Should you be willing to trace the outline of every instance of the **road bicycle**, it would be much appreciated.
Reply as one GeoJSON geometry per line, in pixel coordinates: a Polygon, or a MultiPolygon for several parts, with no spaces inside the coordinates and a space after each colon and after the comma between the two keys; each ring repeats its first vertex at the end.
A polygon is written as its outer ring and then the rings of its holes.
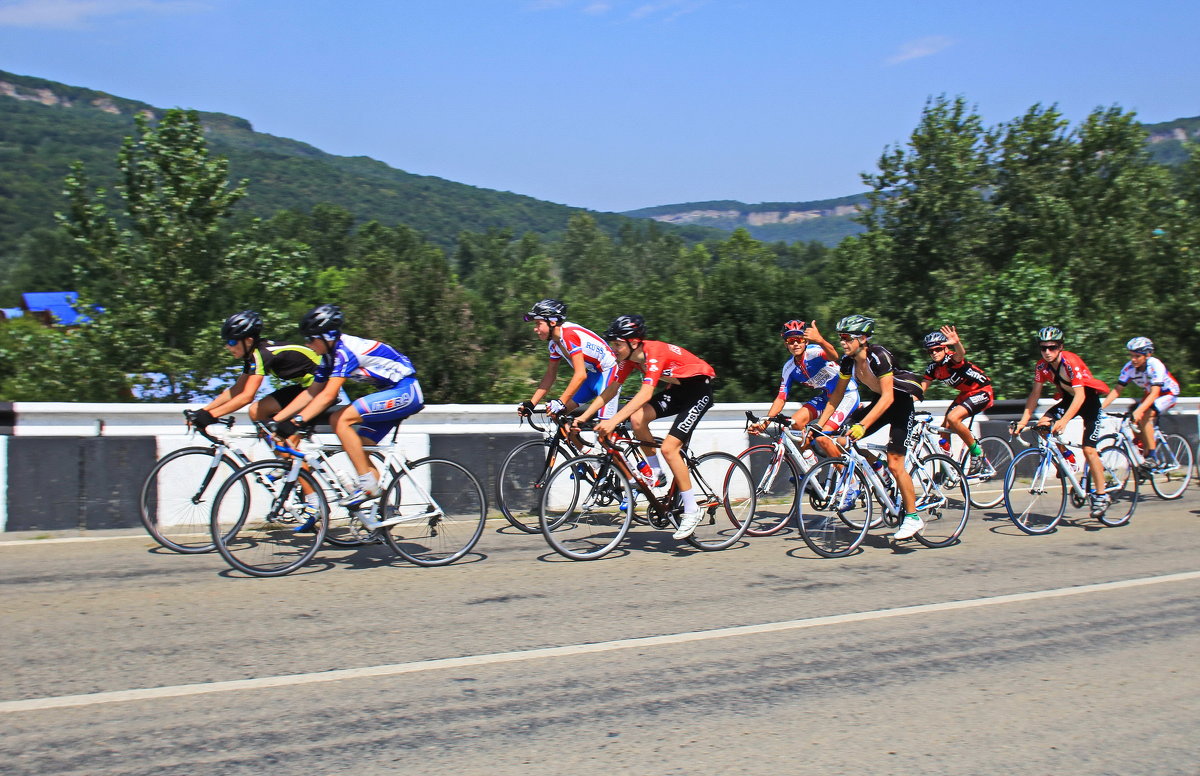
{"type": "MultiPolygon", "coordinates": [[[[982,449],[982,460],[974,466],[975,460],[964,445],[956,460],[967,479],[971,506],[978,509],[991,509],[1003,502],[1003,477],[1014,456],[1011,444],[1004,438],[997,436],[976,436],[976,441],[982,449]]],[[[932,425],[933,417],[932,413],[921,411],[915,413],[915,420],[909,443],[918,457],[940,454],[948,455],[947,449],[940,444],[943,434],[954,434],[949,428],[932,425]]],[[[974,415],[968,422],[969,429],[973,424],[974,415]]]]}
{"type": "MultiPolygon", "coordinates": [[[[837,432],[827,432],[812,424],[806,431],[830,438],[842,454],[837,458],[828,458],[815,464],[801,482],[800,491],[802,498],[796,511],[797,527],[806,544],[819,555],[832,558],[849,555],[859,547],[870,529],[886,526],[897,527],[905,514],[898,486],[885,467],[877,471],[863,451],[886,453],[886,446],[840,438],[837,432]],[[882,514],[873,515],[877,504],[882,514]]],[[[968,484],[957,462],[941,453],[919,455],[911,447],[906,451],[905,465],[914,485],[917,510],[926,525],[914,538],[927,547],[938,548],[956,544],[965,528],[971,509],[968,484]]]]}
{"type": "Polygon", "coordinates": [[[1137,433],[1132,421],[1132,411],[1120,416],[1117,432],[1099,437],[1096,448],[1103,450],[1109,447],[1117,447],[1124,451],[1135,465],[1137,478],[1141,483],[1148,480],[1156,495],[1167,500],[1178,499],[1183,495],[1192,477],[1194,456],[1191,445],[1184,436],[1176,434],[1164,435],[1156,423],[1154,429],[1154,437],[1156,442],[1155,459],[1151,460],[1145,457],[1141,438],[1137,433]]]}
{"type": "MultiPolygon", "coordinates": [[[[1031,446],[1017,436],[1018,441],[1027,448],[1016,455],[1004,478],[1004,502],[1009,517],[1018,528],[1027,534],[1043,534],[1054,530],[1064,516],[1068,497],[1074,507],[1081,508],[1088,504],[1093,491],[1092,480],[1087,465],[1078,473],[1062,451],[1066,444],[1059,434],[1050,434],[1048,426],[1034,426],[1036,444],[1031,446]]],[[[1105,526],[1119,526],[1128,522],[1136,509],[1138,498],[1138,480],[1131,457],[1119,446],[1111,446],[1098,451],[1104,471],[1105,489],[1111,500],[1107,511],[1097,519],[1105,526]]]]}
{"type": "Polygon", "coordinates": [[[342,451],[339,445],[316,444],[308,437],[296,449],[275,441],[273,450],[285,457],[256,462],[241,468],[222,485],[213,502],[209,532],[221,556],[234,568],[253,576],[281,576],[297,570],[311,560],[324,540],[346,547],[381,542],[408,561],[420,566],[447,566],[470,552],[481,536],[486,522],[487,503],[482,486],[469,470],[453,461],[432,456],[409,462],[395,443],[366,447],[369,454],[381,456],[381,496],[352,509],[331,502],[330,494],[347,495],[358,485],[334,465],[331,458],[342,451]]]}
{"type": "MultiPolygon", "coordinates": [[[[603,454],[585,455],[560,463],[547,478],[539,504],[540,528],[549,545],[558,553],[573,560],[595,560],[608,554],[622,542],[636,518],[635,512],[644,505],[644,518],[653,529],[668,530],[678,528],[682,507],[674,480],[661,496],[644,479],[634,473],[629,457],[635,447],[644,443],[635,439],[611,437],[601,442],[603,454]]],[[[720,451],[696,456],[684,447],[682,453],[691,478],[696,500],[703,514],[700,524],[686,541],[702,551],[724,550],[740,540],[748,527],[755,503],[754,488],[748,468],[734,456],[720,451]]]]}
{"type": "MultiPolygon", "coordinates": [[[[755,509],[745,533],[750,536],[773,536],[792,524],[792,518],[800,492],[800,483],[818,459],[812,451],[797,444],[805,432],[791,429],[792,423],[790,416],[781,413],[766,419],[768,426],[763,435],[773,437],[772,443],[752,445],[737,456],[750,470],[755,487],[755,509]]],[[[747,427],[762,420],[752,412],[745,411],[747,427]]]]}

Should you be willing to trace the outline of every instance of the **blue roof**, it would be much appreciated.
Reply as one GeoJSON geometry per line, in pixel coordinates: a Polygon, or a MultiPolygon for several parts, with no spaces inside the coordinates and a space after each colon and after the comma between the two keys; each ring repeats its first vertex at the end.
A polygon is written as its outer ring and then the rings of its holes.
{"type": "Polygon", "coordinates": [[[78,298],[78,293],[71,291],[61,292],[26,292],[22,294],[22,306],[30,312],[47,312],[55,323],[66,326],[90,322],[91,318],[78,312],[75,308],[78,298]]]}
{"type": "Polygon", "coordinates": [[[0,308],[0,317],[7,319],[11,319],[21,317],[24,315],[24,311],[20,308],[0,308]]]}

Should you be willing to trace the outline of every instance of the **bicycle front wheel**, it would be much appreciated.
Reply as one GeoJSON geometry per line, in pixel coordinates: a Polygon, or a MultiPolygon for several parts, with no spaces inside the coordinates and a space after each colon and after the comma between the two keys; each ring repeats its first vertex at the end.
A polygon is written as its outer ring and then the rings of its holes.
{"type": "Polygon", "coordinates": [[[526,533],[536,533],[540,531],[538,510],[542,488],[549,473],[548,462],[552,463],[549,457],[550,443],[543,440],[530,440],[517,446],[507,455],[497,475],[496,490],[498,508],[512,526],[526,533]]]}
{"type": "Polygon", "coordinates": [[[792,513],[796,507],[802,475],[796,465],[782,448],[777,449],[775,445],[755,445],[739,454],[738,459],[748,467],[755,486],[755,508],[746,531],[748,536],[768,536],[781,532],[791,521],[792,513]]]}
{"type": "Polygon", "coordinates": [[[1186,438],[1177,434],[1170,434],[1160,443],[1157,455],[1165,470],[1153,474],[1150,479],[1153,490],[1161,498],[1171,500],[1181,498],[1192,478],[1193,468],[1193,452],[1190,444],[1186,438]],[[1167,450],[1161,450],[1165,446],[1167,450]]]}
{"type": "Polygon", "coordinates": [[[721,452],[711,452],[698,457],[689,471],[697,503],[703,514],[700,522],[687,540],[693,546],[706,551],[724,550],[740,540],[746,532],[755,513],[755,488],[748,467],[734,455],[721,452]]]}
{"type": "MultiPolygon", "coordinates": [[[[1110,447],[1098,451],[1104,471],[1105,493],[1109,496],[1110,502],[1104,514],[1097,518],[1105,526],[1113,527],[1125,524],[1130,520],[1136,508],[1138,498],[1139,482],[1132,459],[1122,448],[1110,447]]],[[[1093,490],[1090,475],[1085,466],[1084,481],[1089,491],[1093,490]]]]}
{"type": "Polygon", "coordinates": [[[1067,489],[1056,462],[1047,451],[1041,448],[1031,448],[1016,455],[1004,478],[1004,502],[1009,517],[1018,528],[1027,534],[1042,534],[1053,531],[1065,512],[1067,489]]]}
{"type": "Polygon", "coordinates": [[[851,466],[842,459],[830,459],[819,462],[807,474],[801,484],[801,491],[806,496],[798,503],[797,512],[798,528],[805,543],[817,554],[827,558],[842,557],[851,554],[861,545],[871,524],[872,501],[869,486],[861,471],[856,468],[851,474],[851,466]]]}
{"type": "Polygon", "coordinates": [[[470,552],[479,540],[486,524],[487,504],[483,489],[474,475],[462,465],[446,459],[424,458],[409,464],[409,473],[395,475],[381,498],[378,517],[385,526],[378,531],[392,550],[414,564],[427,567],[448,565],[470,552]]]}
{"type": "Polygon", "coordinates": [[[318,552],[327,530],[329,509],[324,492],[308,472],[300,471],[296,481],[288,480],[292,463],[280,460],[269,460],[251,464],[239,470],[222,485],[213,504],[210,527],[211,536],[219,553],[232,567],[249,575],[267,577],[286,575],[305,565],[318,552]],[[300,485],[301,480],[311,488],[316,513],[310,526],[305,507],[305,496],[300,485]]]}
{"type": "Polygon", "coordinates": [[[922,457],[910,472],[914,484],[917,509],[924,523],[924,528],[914,536],[921,543],[930,548],[946,547],[957,543],[966,525],[970,512],[970,498],[966,478],[956,462],[946,455],[935,454],[922,457]]]}
{"type": "Polygon", "coordinates": [[[171,452],[158,461],[148,474],[142,486],[139,502],[141,521],[150,536],[165,548],[181,553],[190,554],[210,552],[215,548],[210,535],[209,525],[213,499],[222,485],[238,468],[238,463],[229,456],[218,456],[214,447],[188,447],[171,452]]]}
{"type": "Polygon", "coordinates": [[[617,547],[627,534],[632,522],[633,492],[629,483],[606,456],[582,456],[562,463],[552,471],[542,492],[539,509],[541,530],[549,545],[558,553],[573,560],[594,560],[602,557],[617,547]]]}
{"type": "MultiPolygon", "coordinates": [[[[1001,504],[1004,496],[1004,476],[1014,457],[1013,449],[1007,440],[994,436],[988,436],[975,439],[982,449],[983,459],[981,470],[967,475],[969,482],[969,497],[971,506],[980,509],[992,509],[1001,504]]],[[[959,459],[959,466],[965,472],[970,471],[972,460],[969,450],[963,449],[959,459]]]]}

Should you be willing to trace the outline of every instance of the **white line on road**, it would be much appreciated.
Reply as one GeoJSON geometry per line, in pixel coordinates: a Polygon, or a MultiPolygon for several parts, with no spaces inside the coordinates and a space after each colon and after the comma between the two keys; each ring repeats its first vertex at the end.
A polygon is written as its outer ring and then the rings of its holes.
{"type": "Polygon", "coordinates": [[[131,701],[170,698],[245,690],[253,690],[478,666],[671,645],[722,638],[763,634],[929,613],[935,613],[1125,589],[1150,585],[1200,579],[1200,570],[1166,575],[1022,593],[777,622],[583,644],[328,671],[240,680],[116,691],[0,702],[0,714],[131,701]]]}
{"type": "Polygon", "coordinates": [[[49,538],[34,538],[0,541],[0,547],[24,546],[29,547],[49,544],[82,543],[108,541],[119,539],[144,539],[148,541],[153,541],[145,532],[141,533],[116,536],[89,536],[49,538]]]}

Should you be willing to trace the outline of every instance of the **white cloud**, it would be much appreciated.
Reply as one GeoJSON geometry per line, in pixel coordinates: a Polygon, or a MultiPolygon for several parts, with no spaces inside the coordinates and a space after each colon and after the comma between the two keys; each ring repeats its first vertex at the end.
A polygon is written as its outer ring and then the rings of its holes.
{"type": "Polygon", "coordinates": [[[82,26],[97,18],[124,15],[149,14],[189,13],[209,9],[207,4],[193,0],[0,0],[0,26],[22,27],[69,28],[82,26]]]}
{"type": "Polygon", "coordinates": [[[643,0],[639,2],[627,0],[528,0],[524,7],[530,11],[546,11],[564,9],[570,9],[593,16],[601,16],[615,12],[630,20],[636,21],[654,17],[670,21],[696,10],[706,4],[710,0],[643,0]]]}
{"type": "Polygon", "coordinates": [[[886,61],[888,65],[895,65],[903,62],[926,57],[936,54],[954,45],[955,41],[945,36],[929,36],[906,42],[901,46],[900,50],[886,61]]]}
{"type": "Polygon", "coordinates": [[[585,13],[597,15],[606,13],[611,10],[613,6],[612,3],[601,0],[596,0],[588,4],[583,10],[585,13]]]}

